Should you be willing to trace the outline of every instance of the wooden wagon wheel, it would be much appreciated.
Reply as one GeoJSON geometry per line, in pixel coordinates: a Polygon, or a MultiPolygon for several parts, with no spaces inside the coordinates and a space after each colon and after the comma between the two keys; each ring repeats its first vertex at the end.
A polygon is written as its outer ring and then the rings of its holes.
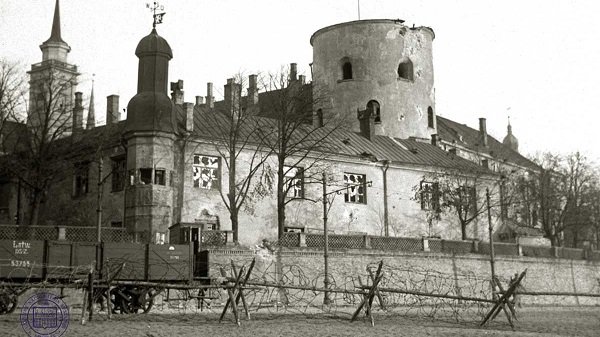
{"type": "Polygon", "coordinates": [[[130,286],[121,286],[114,289],[113,290],[110,297],[113,304],[113,312],[123,314],[140,313],[146,313],[150,311],[154,303],[154,298],[158,292],[154,288],[130,286]]]}
{"type": "Polygon", "coordinates": [[[132,299],[126,286],[120,286],[114,288],[109,295],[110,299],[112,303],[112,307],[113,313],[128,314],[132,312],[132,299]]]}
{"type": "Polygon", "coordinates": [[[9,289],[4,288],[0,290],[0,315],[8,314],[12,313],[16,309],[18,301],[18,295],[14,292],[9,289]]]}
{"type": "Polygon", "coordinates": [[[153,288],[140,287],[142,288],[134,288],[132,291],[133,297],[132,295],[133,303],[132,308],[134,313],[138,313],[141,310],[143,314],[150,311],[154,303],[154,298],[156,295],[156,290],[153,288]]]}

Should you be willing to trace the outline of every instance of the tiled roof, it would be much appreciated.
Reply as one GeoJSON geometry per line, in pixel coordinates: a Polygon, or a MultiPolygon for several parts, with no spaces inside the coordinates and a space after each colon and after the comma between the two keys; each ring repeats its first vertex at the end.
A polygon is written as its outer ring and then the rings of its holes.
{"type": "Polygon", "coordinates": [[[461,124],[437,115],[437,129],[440,140],[450,143],[455,143],[458,145],[476,152],[488,154],[500,162],[509,162],[527,168],[534,170],[540,170],[539,166],[519,153],[506,146],[488,134],[488,147],[483,146],[479,130],[474,129],[464,124],[461,124]]]}

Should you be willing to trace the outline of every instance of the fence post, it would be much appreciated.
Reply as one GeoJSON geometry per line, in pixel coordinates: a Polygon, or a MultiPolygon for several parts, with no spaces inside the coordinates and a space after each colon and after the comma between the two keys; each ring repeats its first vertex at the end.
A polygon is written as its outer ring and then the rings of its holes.
{"type": "Polygon", "coordinates": [[[473,240],[473,244],[472,249],[473,249],[473,253],[479,253],[479,240],[473,240]]]}
{"type": "Polygon", "coordinates": [[[554,246],[552,247],[553,253],[553,257],[558,258],[559,256],[559,247],[554,246]]]}
{"type": "Polygon", "coordinates": [[[364,248],[369,249],[371,249],[371,243],[370,236],[366,235],[365,236],[364,234],[363,239],[364,248]]]}
{"type": "Polygon", "coordinates": [[[523,250],[521,244],[517,243],[518,256],[523,256],[523,250]]]}
{"type": "Polygon", "coordinates": [[[429,242],[428,238],[424,237],[422,238],[423,244],[423,251],[425,252],[429,252],[430,250],[429,246],[429,242]]]}
{"type": "Polygon", "coordinates": [[[299,234],[299,247],[306,247],[306,234],[302,232],[300,233],[299,234]]]}
{"type": "Polygon", "coordinates": [[[233,239],[233,231],[227,231],[226,234],[226,245],[232,245],[234,244],[233,239]]]}
{"type": "Polygon", "coordinates": [[[58,236],[57,240],[66,240],[66,228],[63,226],[57,226],[58,232],[58,236]]]}

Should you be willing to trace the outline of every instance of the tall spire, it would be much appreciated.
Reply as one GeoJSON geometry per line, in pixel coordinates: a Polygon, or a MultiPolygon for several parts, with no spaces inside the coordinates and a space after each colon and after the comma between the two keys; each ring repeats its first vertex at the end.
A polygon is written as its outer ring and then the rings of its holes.
{"type": "Polygon", "coordinates": [[[62,38],[61,36],[60,17],[59,0],[56,0],[55,7],[53,22],[52,26],[51,35],[49,39],[45,42],[59,42],[66,43],[62,38]]]}
{"type": "Polygon", "coordinates": [[[92,80],[92,86],[90,98],[89,107],[86,126],[86,130],[89,130],[95,127],[95,116],[94,95],[94,80],[92,80]]]}

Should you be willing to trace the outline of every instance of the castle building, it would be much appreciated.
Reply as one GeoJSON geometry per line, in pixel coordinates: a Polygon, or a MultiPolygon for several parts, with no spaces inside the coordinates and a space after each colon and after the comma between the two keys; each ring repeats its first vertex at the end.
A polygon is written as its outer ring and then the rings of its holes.
{"type": "MultiPolygon", "coordinates": [[[[278,237],[277,195],[272,190],[275,179],[254,180],[253,188],[260,182],[261,192],[252,196],[240,211],[238,228],[233,228],[225,198],[230,184],[236,184],[236,176],[230,176],[228,152],[215,139],[210,120],[222,115],[225,122],[233,123],[242,113],[251,113],[254,121],[264,129],[272,129],[281,124],[283,112],[273,103],[281,96],[297,94],[308,113],[302,116],[301,135],[328,134],[323,146],[304,156],[299,151],[285,160],[286,201],[285,230],[323,231],[323,207],[321,202],[323,189],[338,190],[339,197],[329,199],[328,219],[329,229],[336,233],[390,236],[440,236],[451,239],[461,239],[461,228],[451,214],[428,215],[439,204],[438,183],[427,177],[442,172],[451,172],[471,178],[470,203],[483,194],[486,187],[497,185],[503,172],[510,170],[538,170],[537,166],[517,152],[517,142],[509,126],[507,138],[502,143],[487,134],[485,120],[481,117],[479,131],[436,115],[432,49],[435,34],[430,27],[406,27],[401,20],[362,20],[342,23],[320,29],[309,38],[313,48],[312,81],[297,75],[297,64],[291,63],[287,87],[269,91],[258,88],[256,75],[249,75],[247,95],[242,95],[242,86],[233,79],[226,81],[223,101],[215,102],[212,83],[208,83],[206,97],[197,96],[195,104],[185,102],[182,80],[170,83],[171,97],[168,96],[169,64],[177,59],[167,41],[154,29],[138,43],[135,54],[138,58],[137,94],[129,100],[126,120],[120,120],[118,95],[107,96],[106,125],[82,129],[81,94],[74,94],[78,68],[67,63],[66,57],[71,48],[61,39],[59,9],[57,0],[51,38],[42,45],[43,61],[30,70],[33,98],[38,83],[47,71],[55,72],[71,84],[63,91],[66,106],[73,103],[71,126],[81,151],[69,158],[72,168],[50,188],[40,211],[44,222],[86,226],[94,226],[96,210],[102,209],[101,226],[123,227],[141,240],[161,242],[180,235],[176,230],[187,224],[200,224],[206,230],[234,230],[239,243],[250,244],[278,237]],[[308,177],[321,175],[321,169],[329,177],[326,183],[313,184],[308,177]],[[343,121],[344,127],[328,130],[327,121],[343,121]]],[[[13,179],[5,179],[2,187],[11,197],[0,200],[0,210],[7,214],[28,213],[14,207],[27,205],[26,193],[18,193],[23,200],[17,203],[13,179]]],[[[239,171],[247,172],[259,145],[255,144],[239,151],[239,171]]],[[[486,238],[487,218],[469,223],[467,230],[468,238],[486,238]]],[[[279,172],[273,160],[266,160],[259,170],[262,177],[279,172]]],[[[275,152],[264,152],[266,156],[275,157],[275,152]]],[[[35,119],[30,118],[27,125],[35,125],[35,119]]],[[[15,223],[10,217],[4,222],[15,223]]]]}

